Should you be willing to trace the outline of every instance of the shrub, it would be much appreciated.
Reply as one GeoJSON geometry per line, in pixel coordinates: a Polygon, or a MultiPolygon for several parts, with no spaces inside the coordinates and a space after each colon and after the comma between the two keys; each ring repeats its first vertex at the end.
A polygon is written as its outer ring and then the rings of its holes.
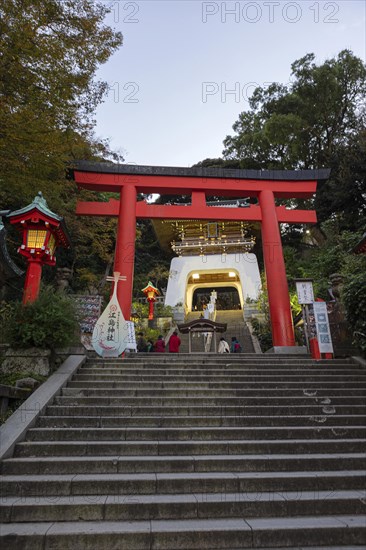
{"type": "Polygon", "coordinates": [[[7,341],[11,346],[24,348],[29,347],[36,347],[49,349],[53,349],[66,346],[72,343],[75,339],[77,327],[76,314],[73,302],[67,297],[62,294],[56,292],[50,287],[46,287],[41,291],[37,300],[33,303],[25,305],[18,303],[14,304],[12,313],[8,319],[6,330],[7,341]]]}
{"type": "Polygon", "coordinates": [[[255,336],[257,337],[261,347],[263,353],[273,347],[272,337],[270,324],[268,322],[262,323],[257,319],[254,316],[251,320],[252,325],[255,336]]]}
{"type": "Polygon", "coordinates": [[[354,335],[355,344],[366,354],[366,281],[366,275],[363,273],[359,273],[350,278],[343,286],[342,297],[346,310],[346,316],[354,335]]]}
{"type": "Polygon", "coordinates": [[[155,303],[155,316],[158,317],[172,317],[173,314],[171,306],[165,305],[161,303],[157,303],[156,305],[155,303]]]}

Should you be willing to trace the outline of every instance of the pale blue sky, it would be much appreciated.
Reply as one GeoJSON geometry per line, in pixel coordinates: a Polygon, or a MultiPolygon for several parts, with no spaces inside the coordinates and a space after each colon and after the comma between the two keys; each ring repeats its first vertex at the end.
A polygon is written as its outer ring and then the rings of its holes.
{"type": "Polygon", "coordinates": [[[256,84],[261,85],[275,81],[286,83],[290,77],[291,62],[313,51],[319,62],[336,55],[343,49],[347,48],[366,61],[366,0],[308,1],[278,1],[204,2],[196,0],[170,1],[141,0],[133,1],[112,0],[107,3],[114,7],[107,22],[124,34],[124,45],[99,71],[98,76],[110,84],[110,92],[97,112],[97,136],[110,139],[112,148],[122,151],[127,163],[179,166],[189,166],[208,157],[221,157],[225,135],[232,133],[232,127],[240,112],[248,108],[247,96],[251,94],[256,84]]]}

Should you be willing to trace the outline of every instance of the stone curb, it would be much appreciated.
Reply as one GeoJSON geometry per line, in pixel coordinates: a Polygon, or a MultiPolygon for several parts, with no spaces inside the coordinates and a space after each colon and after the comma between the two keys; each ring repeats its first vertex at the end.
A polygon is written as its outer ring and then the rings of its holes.
{"type": "Polygon", "coordinates": [[[252,324],[250,320],[247,320],[246,322],[252,341],[255,353],[257,354],[261,354],[263,353],[258,339],[256,335],[254,334],[254,330],[252,324]]]}
{"type": "Polygon", "coordinates": [[[86,356],[76,355],[70,355],[55,373],[34,392],[0,428],[0,460],[12,456],[16,444],[23,439],[28,429],[34,426],[38,417],[54,397],[60,393],[61,388],[65,386],[77,370],[86,360],[86,356]]]}

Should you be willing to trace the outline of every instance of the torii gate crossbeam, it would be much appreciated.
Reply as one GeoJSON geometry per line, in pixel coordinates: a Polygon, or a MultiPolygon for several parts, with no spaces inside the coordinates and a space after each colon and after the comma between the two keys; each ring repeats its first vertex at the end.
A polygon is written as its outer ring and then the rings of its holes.
{"type": "Polygon", "coordinates": [[[316,223],[315,211],[289,209],[275,204],[275,198],[312,198],[316,190],[317,182],[329,178],[329,170],[285,171],[267,171],[178,168],[108,164],[81,161],[74,166],[73,175],[78,187],[101,192],[118,192],[121,199],[107,202],[78,202],[76,211],[77,215],[118,217],[118,224],[114,270],[126,276],[126,285],[121,286],[118,298],[125,318],[129,318],[131,310],[135,251],[136,218],[257,221],[262,224],[262,241],[266,274],[272,330],[273,346],[295,346],[294,334],[279,223],[316,223]],[[138,193],[152,194],[191,195],[191,204],[185,206],[148,204],[144,201],[137,202],[138,193]],[[258,198],[259,204],[244,208],[239,207],[231,209],[207,205],[206,196],[234,197],[253,196],[258,198]]]}

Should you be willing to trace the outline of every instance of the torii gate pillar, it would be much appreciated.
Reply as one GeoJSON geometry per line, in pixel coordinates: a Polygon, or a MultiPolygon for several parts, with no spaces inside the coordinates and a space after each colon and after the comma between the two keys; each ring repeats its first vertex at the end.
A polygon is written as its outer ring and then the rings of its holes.
{"type": "Polygon", "coordinates": [[[289,294],[278,219],[277,219],[274,195],[271,190],[264,190],[259,193],[259,199],[262,215],[262,241],[268,292],[269,305],[272,329],[272,337],[274,346],[295,346],[294,330],[289,299],[289,294]]]}
{"type": "Polygon", "coordinates": [[[136,228],[136,206],[137,192],[135,186],[129,184],[122,187],[120,193],[120,197],[118,226],[116,244],[114,271],[119,272],[122,276],[126,276],[126,283],[117,286],[117,296],[124,318],[129,321],[131,314],[131,301],[133,288],[134,268],[135,250],[136,228]]]}

